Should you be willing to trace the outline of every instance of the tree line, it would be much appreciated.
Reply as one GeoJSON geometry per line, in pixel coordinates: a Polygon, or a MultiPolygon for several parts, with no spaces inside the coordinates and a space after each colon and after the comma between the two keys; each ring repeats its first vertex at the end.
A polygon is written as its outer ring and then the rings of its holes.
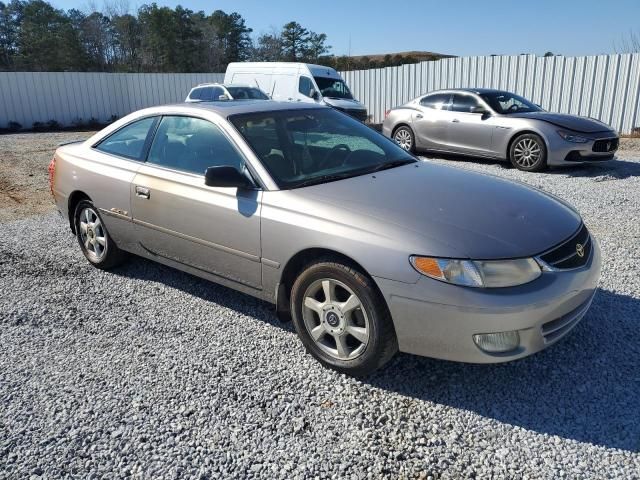
{"type": "Polygon", "coordinates": [[[254,37],[241,14],[216,10],[208,15],[203,11],[195,11],[178,6],[174,8],[161,7],[154,3],[142,5],[133,15],[127,8],[106,2],[103,11],[84,12],[77,9],[61,10],[42,0],[13,0],[8,3],[0,2],[0,71],[89,71],[112,72],[223,72],[230,61],[299,61],[335,64],[326,34],[313,32],[294,21],[287,23],[280,29],[254,37]]]}

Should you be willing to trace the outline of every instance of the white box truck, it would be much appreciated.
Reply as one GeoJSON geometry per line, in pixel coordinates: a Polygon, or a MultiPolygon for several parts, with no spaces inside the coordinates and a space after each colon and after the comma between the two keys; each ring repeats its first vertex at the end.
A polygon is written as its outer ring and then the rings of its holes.
{"type": "Polygon", "coordinates": [[[289,101],[325,104],[342,111],[362,121],[367,120],[367,111],[365,106],[353,97],[348,87],[337,71],[332,68],[318,65],[290,62],[233,62],[228,65],[224,80],[224,84],[239,84],[256,86],[276,101],[289,101]]]}

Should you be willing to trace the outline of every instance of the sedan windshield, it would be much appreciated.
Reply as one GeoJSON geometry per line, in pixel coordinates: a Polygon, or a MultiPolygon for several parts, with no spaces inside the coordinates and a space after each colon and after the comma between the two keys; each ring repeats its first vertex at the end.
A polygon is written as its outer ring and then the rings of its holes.
{"type": "Polygon", "coordinates": [[[312,109],[277,111],[233,115],[229,119],[247,141],[279,187],[285,189],[302,187],[352,177],[416,162],[415,158],[388,139],[353,118],[329,108],[316,108],[312,109]]]}
{"type": "Polygon", "coordinates": [[[507,114],[533,112],[543,111],[543,109],[522,97],[512,93],[506,92],[491,92],[479,94],[495,112],[501,114],[507,114]]]}
{"type": "Polygon", "coordinates": [[[354,99],[347,85],[340,79],[321,77],[313,77],[319,89],[322,96],[330,98],[349,99],[354,99]]]}
{"type": "Polygon", "coordinates": [[[228,91],[235,100],[249,99],[253,99],[268,100],[268,96],[260,90],[256,88],[250,87],[237,87],[229,86],[226,87],[228,91]]]}

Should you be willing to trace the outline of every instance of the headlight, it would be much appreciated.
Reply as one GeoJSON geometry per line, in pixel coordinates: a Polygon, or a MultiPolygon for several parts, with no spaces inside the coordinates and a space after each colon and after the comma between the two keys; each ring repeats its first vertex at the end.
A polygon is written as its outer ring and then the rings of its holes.
{"type": "Polygon", "coordinates": [[[590,141],[591,139],[570,133],[565,131],[559,130],[558,133],[564,140],[573,143],[586,143],[590,141]]]}
{"type": "Polygon", "coordinates": [[[420,273],[432,278],[449,283],[462,286],[491,288],[515,286],[524,284],[533,281],[541,275],[541,269],[537,262],[531,258],[508,260],[481,260],[477,261],[471,260],[450,259],[416,256],[411,256],[410,261],[414,268],[420,273]]]}

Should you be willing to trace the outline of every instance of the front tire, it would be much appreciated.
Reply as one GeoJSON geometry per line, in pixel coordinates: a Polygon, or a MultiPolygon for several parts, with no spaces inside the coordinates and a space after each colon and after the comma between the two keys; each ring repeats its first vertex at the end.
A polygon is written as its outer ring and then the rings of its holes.
{"type": "Polygon", "coordinates": [[[121,264],[125,257],[125,254],[117,246],[109,234],[98,212],[98,209],[89,200],[82,200],[77,204],[74,215],[75,227],[76,236],[82,252],[89,262],[94,266],[101,269],[109,269],[121,264]]]}
{"type": "Polygon", "coordinates": [[[397,341],[390,314],[386,304],[370,278],[351,266],[329,260],[309,265],[297,278],[291,291],[291,308],[294,326],[306,350],[322,364],[339,372],[354,376],[361,376],[369,374],[386,364],[398,350],[397,341]]]}
{"type": "Polygon", "coordinates": [[[509,153],[509,158],[513,166],[522,171],[535,172],[544,171],[547,167],[547,151],[546,146],[542,138],[535,134],[524,134],[519,136],[512,142],[509,153]]]}
{"type": "Polygon", "coordinates": [[[412,153],[415,153],[415,137],[413,132],[411,128],[407,126],[400,126],[394,131],[393,138],[396,143],[403,149],[412,153]]]}

